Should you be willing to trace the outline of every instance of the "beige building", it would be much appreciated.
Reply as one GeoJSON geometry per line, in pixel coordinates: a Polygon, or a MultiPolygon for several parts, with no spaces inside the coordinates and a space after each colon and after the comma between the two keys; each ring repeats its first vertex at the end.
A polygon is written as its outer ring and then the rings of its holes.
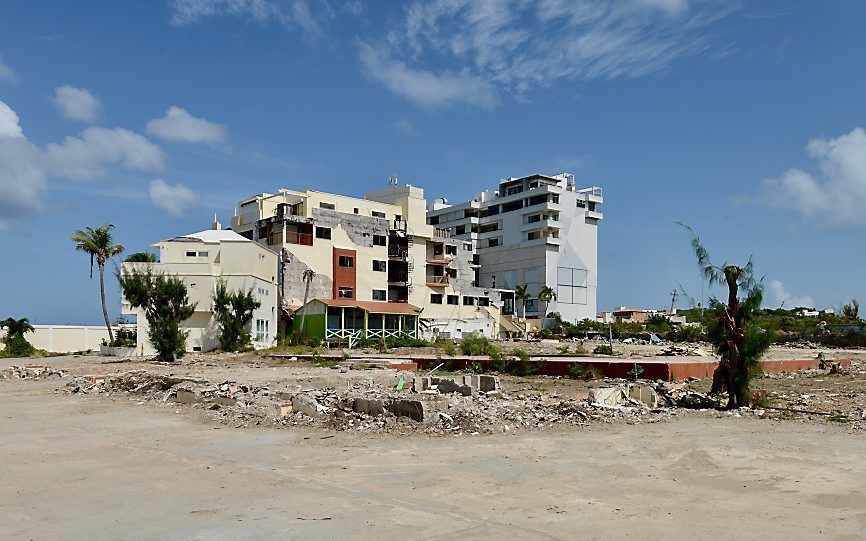
{"type": "Polygon", "coordinates": [[[263,193],[241,201],[232,220],[232,230],[279,253],[281,270],[278,279],[282,309],[290,317],[299,311],[304,301],[340,299],[342,303],[318,303],[311,321],[304,324],[326,339],[338,341],[370,336],[370,326],[356,321],[404,321],[388,315],[406,314],[406,304],[417,317],[416,328],[382,328],[383,333],[399,331],[405,336],[460,337],[474,331],[493,337],[519,330],[501,313],[513,300],[512,292],[477,286],[478,262],[471,243],[451,238],[447,231],[426,224],[427,205],[422,188],[405,185],[367,193],[364,199],[326,193],[313,190],[297,191],[282,189],[273,194],[263,193]]]}
{"type": "MultiPolygon", "coordinates": [[[[277,331],[277,287],[278,257],[275,252],[232,231],[220,229],[216,222],[213,229],[165,240],[152,245],[159,249],[159,263],[123,263],[123,270],[152,266],[154,271],[176,276],[186,284],[190,301],[196,306],[194,315],[182,325],[188,333],[187,351],[208,351],[219,347],[218,330],[212,311],[215,288],[219,279],[225,280],[229,290],[251,290],[261,304],[254,312],[249,330],[254,348],[265,348],[274,345],[277,331]]],[[[123,315],[135,315],[137,320],[138,349],[141,354],[150,355],[156,353],[148,339],[148,324],[143,312],[132,308],[124,298],[122,309],[123,315]]]]}

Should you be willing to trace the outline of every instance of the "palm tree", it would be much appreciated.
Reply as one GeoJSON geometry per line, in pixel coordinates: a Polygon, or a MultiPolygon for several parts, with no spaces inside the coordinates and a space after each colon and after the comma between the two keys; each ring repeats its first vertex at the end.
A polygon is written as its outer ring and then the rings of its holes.
{"type": "Polygon", "coordinates": [[[555,291],[550,287],[544,284],[539,290],[538,296],[538,300],[543,303],[544,309],[541,314],[542,324],[543,328],[543,321],[546,317],[548,305],[550,302],[555,301],[557,297],[555,291]]]}
{"type": "Polygon", "coordinates": [[[531,297],[528,291],[528,284],[520,284],[515,286],[515,297],[521,302],[522,312],[523,325],[524,329],[524,335],[526,332],[526,303],[531,297]]]}
{"type": "Polygon", "coordinates": [[[71,239],[75,244],[76,250],[85,252],[90,255],[90,279],[92,277],[94,258],[97,263],[99,272],[102,307],[105,322],[111,343],[114,341],[113,334],[108,315],[105,292],[104,279],[105,264],[112,256],[120,254],[124,249],[122,245],[114,243],[111,232],[114,227],[113,224],[107,224],[95,229],[88,227],[84,230],[77,230],[71,239]]]}
{"type": "Polygon", "coordinates": [[[29,322],[28,318],[15,319],[10,317],[5,320],[0,321],[0,328],[6,328],[8,337],[16,335],[23,335],[28,332],[35,332],[34,327],[29,322]]]}

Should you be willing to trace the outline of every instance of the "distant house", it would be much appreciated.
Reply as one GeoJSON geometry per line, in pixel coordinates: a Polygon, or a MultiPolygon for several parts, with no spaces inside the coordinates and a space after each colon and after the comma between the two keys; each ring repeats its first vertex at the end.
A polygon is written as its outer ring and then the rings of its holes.
{"type": "Polygon", "coordinates": [[[648,317],[648,311],[634,308],[629,308],[624,306],[620,306],[613,311],[614,320],[619,322],[644,323],[648,317]]]}
{"type": "Polygon", "coordinates": [[[822,313],[813,308],[802,308],[796,312],[796,315],[803,317],[816,317],[822,313]]]}

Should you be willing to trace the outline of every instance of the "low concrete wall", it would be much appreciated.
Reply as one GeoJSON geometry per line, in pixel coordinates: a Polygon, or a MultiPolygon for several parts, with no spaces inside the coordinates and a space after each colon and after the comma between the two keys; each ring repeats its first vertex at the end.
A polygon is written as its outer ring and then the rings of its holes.
{"type": "MultiPolygon", "coordinates": [[[[65,353],[83,351],[99,351],[103,339],[109,340],[106,326],[40,325],[33,325],[35,332],[26,334],[25,338],[35,347],[53,353],[65,353]]],[[[5,329],[0,332],[0,337],[5,336],[5,329]]]]}

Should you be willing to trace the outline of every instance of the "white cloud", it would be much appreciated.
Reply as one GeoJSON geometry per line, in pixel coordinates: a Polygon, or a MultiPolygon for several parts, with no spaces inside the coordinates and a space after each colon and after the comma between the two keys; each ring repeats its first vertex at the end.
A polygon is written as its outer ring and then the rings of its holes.
{"type": "Polygon", "coordinates": [[[272,21],[287,28],[293,28],[298,27],[308,34],[318,34],[320,30],[317,18],[331,15],[325,2],[321,7],[326,12],[314,14],[305,0],[289,0],[285,1],[263,0],[174,0],[171,5],[172,11],[170,20],[172,24],[183,26],[193,24],[207,17],[223,15],[246,17],[257,23],[263,24],[272,21]]]}
{"type": "Polygon", "coordinates": [[[198,205],[201,199],[198,193],[181,184],[177,184],[173,186],[168,184],[163,179],[157,179],[149,183],[149,196],[153,205],[176,217],[182,217],[189,208],[198,205]]]}
{"type": "Polygon", "coordinates": [[[18,116],[8,105],[0,100],[0,229],[9,228],[10,221],[41,209],[43,205],[42,196],[46,188],[46,174],[41,165],[39,149],[25,138],[18,122],[18,116]]]}
{"type": "Polygon", "coordinates": [[[738,4],[733,0],[700,3],[692,8],[687,0],[541,0],[534,2],[515,0],[429,0],[410,4],[400,25],[387,35],[388,50],[384,52],[362,47],[362,62],[368,73],[391,90],[426,106],[455,102],[490,107],[498,90],[512,92],[520,98],[533,89],[549,87],[565,80],[590,80],[642,76],[663,70],[677,59],[697,54],[708,48],[710,25],[728,15],[738,4]],[[451,82],[456,78],[484,90],[483,99],[467,99],[466,85],[458,91],[422,91],[429,84],[437,89],[441,78],[451,82]],[[436,71],[424,66],[451,65],[451,71],[436,71]],[[415,84],[412,92],[400,84],[407,79],[415,84]]]}
{"type": "Polygon", "coordinates": [[[814,175],[800,169],[790,169],[779,177],[763,181],[759,201],[767,207],[794,210],[806,218],[819,218],[822,223],[833,225],[866,225],[866,138],[866,132],[861,128],[855,128],[850,132],[833,139],[813,139],[807,145],[807,155],[817,160],[820,173],[814,175]]]}
{"type": "Polygon", "coordinates": [[[394,122],[394,127],[399,131],[403,133],[409,135],[415,135],[416,131],[412,123],[408,119],[402,118],[394,122]]]}
{"type": "Polygon", "coordinates": [[[8,105],[1,101],[0,102],[0,137],[8,137],[23,138],[23,132],[20,126],[18,115],[8,105]]]}
{"type": "Polygon", "coordinates": [[[109,173],[104,166],[112,164],[119,164],[128,169],[143,171],[160,171],[164,169],[164,159],[162,151],[145,137],[131,131],[119,128],[110,129],[99,127],[89,127],[78,137],[67,136],[62,143],[52,143],[46,146],[46,166],[56,176],[77,180],[84,180],[104,177],[109,173]]]}
{"type": "Polygon", "coordinates": [[[410,68],[402,61],[389,57],[385,51],[366,44],[361,44],[360,57],[368,75],[374,80],[383,84],[391,91],[425,107],[438,108],[458,104],[464,104],[489,109],[495,107],[499,102],[494,88],[488,81],[464,71],[460,73],[446,72],[437,74],[427,70],[410,68]]]}
{"type": "Polygon", "coordinates": [[[198,118],[191,115],[185,110],[179,107],[172,106],[167,111],[164,117],[151,120],[146,124],[146,131],[150,134],[171,142],[210,143],[217,143],[224,142],[227,137],[227,127],[223,124],[214,123],[202,118],[198,118]]]}
{"type": "Polygon", "coordinates": [[[764,297],[764,307],[776,309],[783,306],[787,309],[792,309],[798,307],[804,307],[813,308],[815,305],[813,298],[807,295],[799,296],[795,296],[785,290],[782,282],[777,280],[773,280],[766,286],[764,297]]]}
{"type": "Polygon", "coordinates": [[[0,82],[18,83],[19,77],[17,73],[9,66],[3,62],[2,57],[0,57],[0,82]]]}
{"type": "Polygon", "coordinates": [[[51,102],[56,106],[63,116],[69,119],[81,121],[90,123],[95,121],[99,116],[101,107],[100,101],[87,89],[73,87],[68,85],[64,85],[55,89],[55,93],[51,98],[51,102]]]}

